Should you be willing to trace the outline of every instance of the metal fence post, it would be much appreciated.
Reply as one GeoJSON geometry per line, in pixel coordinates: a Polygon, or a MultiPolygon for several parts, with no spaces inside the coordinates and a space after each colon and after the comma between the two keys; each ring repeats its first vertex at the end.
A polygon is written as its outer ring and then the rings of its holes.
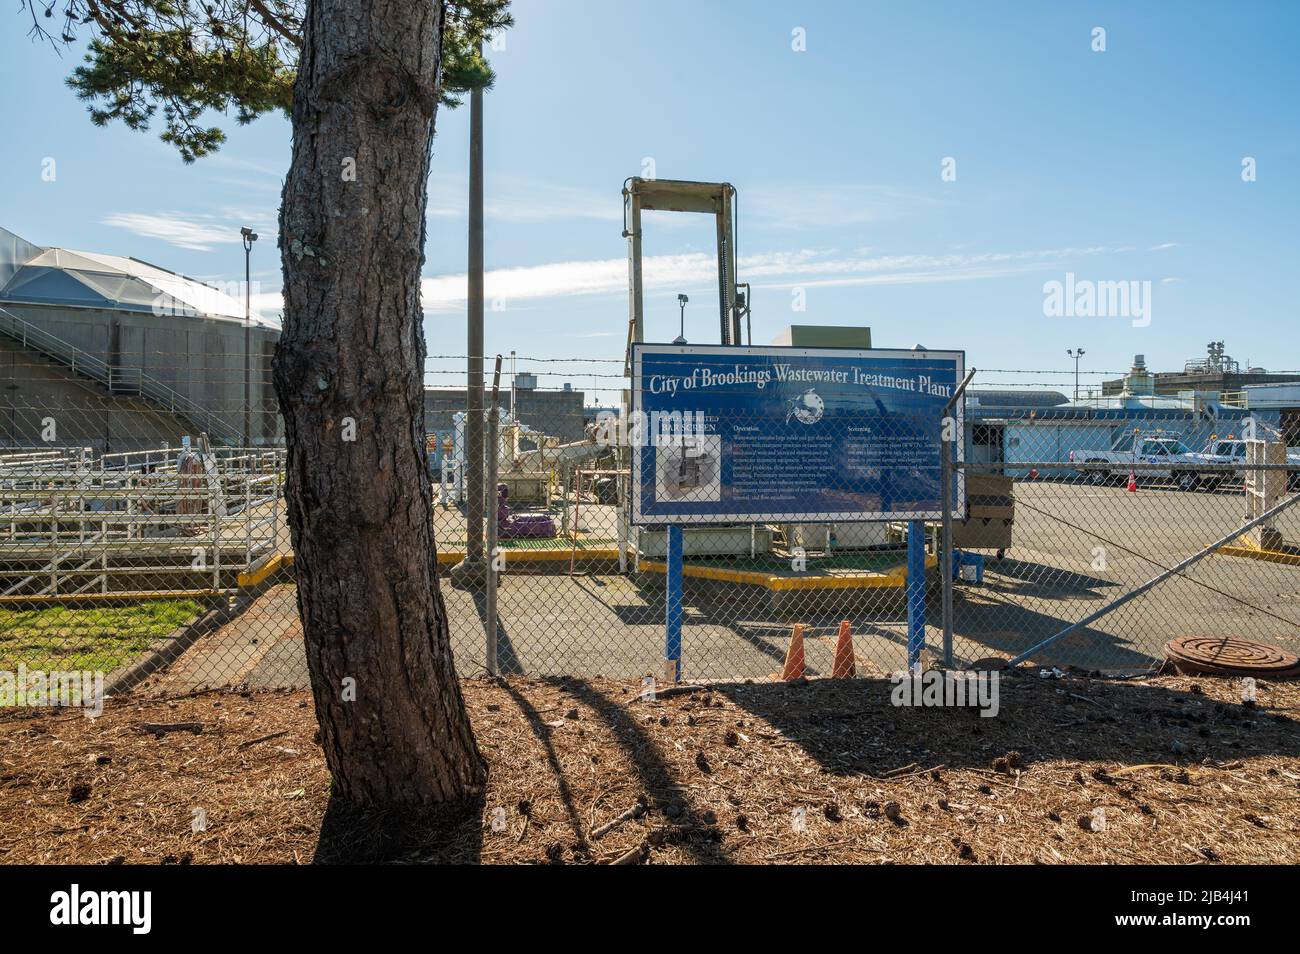
{"type": "Polygon", "coordinates": [[[486,638],[486,668],[490,675],[498,675],[497,600],[498,532],[496,501],[497,497],[497,455],[499,440],[498,431],[497,408],[495,398],[491,405],[487,431],[487,448],[485,492],[490,491],[490,502],[485,499],[486,537],[486,584],[484,622],[486,638]]]}
{"type": "Polygon", "coordinates": [[[629,536],[627,519],[628,495],[628,489],[625,485],[622,473],[616,475],[617,511],[616,509],[617,529],[618,564],[620,575],[627,575],[627,551],[629,544],[629,536]]]}
{"type": "Polygon", "coordinates": [[[252,515],[253,506],[252,485],[252,471],[250,463],[243,474],[245,495],[244,508],[245,546],[245,553],[244,572],[251,571],[253,560],[253,541],[252,536],[253,532],[252,515]]]}
{"type": "Polygon", "coordinates": [[[952,539],[953,499],[955,494],[952,447],[955,440],[964,440],[964,434],[954,433],[952,441],[948,439],[947,433],[950,419],[955,432],[955,422],[951,415],[976,371],[971,369],[946,404],[941,419],[941,461],[942,521],[940,543],[940,566],[942,599],[943,661],[946,668],[953,665],[954,610],[953,603],[953,546],[952,539]]]}
{"type": "Polygon", "coordinates": [[[498,401],[502,356],[497,354],[487,432],[486,481],[484,507],[486,522],[486,587],[484,620],[486,639],[486,667],[489,675],[498,676],[498,628],[497,605],[498,565],[498,515],[499,497],[497,483],[500,446],[498,401]]]}
{"type": "Polygon", "coordinates": [[[953,560],[952,537],[953,506],[952,465],[951,443],[945,439],[941,439],[942,520],[940,542],[940,566],[942,599],[943,661],[945,667],[951,667],[953,663],[953,560]]]}

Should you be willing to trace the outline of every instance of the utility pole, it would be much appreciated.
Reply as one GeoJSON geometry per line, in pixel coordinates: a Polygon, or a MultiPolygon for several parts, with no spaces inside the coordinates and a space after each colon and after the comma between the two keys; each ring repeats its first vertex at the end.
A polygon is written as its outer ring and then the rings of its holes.
{"type": "Polygon", "coordinates": [[[483,479],[485,458],[483,393],[484,389],[484,244],[483,201],[483,90],[475,87],[470,94],[470,160],[469,177],[467,318],[468,322],[467,407],[465,461],[465,479],[467,535],[466,558],[456,569],[456,576],[467,582],[484,578],[486,571],[483,538],[485,504],[483,479]]]}
{"type": "Polygon", "coordinates": [[[251,425],[251,249],[258,236],[251,228],[241,227],[241,234],[246,261],[245,288],[244,355],[244,395],[243,432],[245,449],[252,446],[251,425]]]}
{"type": "Polygon", "coordinates": [[[1067,349],[1067,354],[1074,359],[1075,367],[1074,401],[1077,405],[1079,398],[1079,364],[1080,360],[1085,353],[1084,349],[1081,347],[1077,349],[1067,349]]]}

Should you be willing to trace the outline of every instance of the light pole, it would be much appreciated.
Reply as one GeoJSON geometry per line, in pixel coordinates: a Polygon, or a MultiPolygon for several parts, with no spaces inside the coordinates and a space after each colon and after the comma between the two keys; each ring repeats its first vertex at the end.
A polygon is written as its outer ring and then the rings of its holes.
{"type": "Polygon", "coordinates": [[[678,293],[677,298],[680,310],[680,328],[679,335],[672,343],[681,345],[688,343],[684,336],[684,309],[689,300],[687,295],[678,293]]]}
{"type": "Polygon", "coordinates": [[[1067,354],[1075,360],[1075,369],[1074,402],[1077,403],[1079,399],[1079,361],[1085,353],[1085,349],[1081,348],[1075,349],[1067,349],[1067,354]]]}
{"type": "Polygon", "coordinates": [[[245,280],[245,308],[244,341],[245,360],[244,375],[244,444],[246,448],[252,446],[251,433],[251,288],[250,277],[252,244],[258,239],[258,234],[248,227],[241,227],[241,234],[246,259],[245,280]]]}

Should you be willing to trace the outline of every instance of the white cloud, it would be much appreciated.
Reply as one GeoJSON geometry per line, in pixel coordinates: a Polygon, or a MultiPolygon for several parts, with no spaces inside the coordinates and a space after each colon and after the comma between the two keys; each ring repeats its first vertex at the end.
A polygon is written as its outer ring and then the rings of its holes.
{"type": "Polygon", "coordinates": [[[1172,248],[1177,247],[1177,243],[1171,242],[1167,242],[1159,244],[1153,246],[1148,249],[1150,251],[1160,251],[1172,248]]]}
{"type": "Polygon", "coordinates": [[[139,236],[158,239],[183,248],[199,251],[211,251],[214,244],[239,242],[238,228],[233,231],[210,223],[198,222],[175,213],[113,213],[101,220],[103,224],[126,229],[139,236]]]}
{"type": "Polygon", "coordinates": [[[136,235],[160,240],[181,248],[202,252],[212,251],[214,246],[241,242],[240,227],[248,225],[259,231],[262,239],[269,240],[273,246],[276,233],[275,218],[264,211],[228,208],[217,214],[186,214],[178,212],[134,213],[112,213],[101,219],[102,224],[125,229],[136,235]]]}
{"type": "MultiPolygon", "coordinates": [[[[949,282],[1004,277],[1053,266],[1078,257],[1106,252],[1105,246],[962,255],[839,255],[833,250],[798,249],[742,256],[737,266],[741,277],[761,287],[949,282]]],[[[620,259],[580,260],[493,270],[485,274],[485,298],[515,300],[627,293],[627,261],[620,259]]],[[[646,257],[643,261],[645,290],[693,291],[716,288],[716,256],[710,252],[646,257]]],[[[460,273],[423,278],[422,299],[425,311],[444,312],[461,310],[466,299],[467,275],[460,273]]]]}
{"type": "Polygon", "coordinates": [[[283,292],[278,290],[271,292],[259,292],[250,296],[252,308],[264,314],[276,316],[281,315],[284,309],[283,292]]]}
{"type": "Polygon", "coordinates": [[[1034,265],[1024,265],[1011,267],[991,268],[967,268],[955,271],[935,270],[925,270],[909,272],[897,272],[837,278],[802,280],[791,280],[767,283],[756,283],[755,287],[770,289],[786,289],[798,287],[836,287],[866,285],[923,284],[1011,277],[1037,270],[1044,266],[1034,265]]]}
{"type": "MultiPolygon", "coordinates": [[[[853,184],[836,186],[753,186],[738,190],[738,211],[753,228],[809,230],[861,225],[896,218],[921,206],[936,206],[941,201],[921,193],[910,193],[886,187],[853,184]]],[[[485,218],[490,221],[530,224],[566,220],[621,222],[623,213],[621,183],[605,190],[571,186],[515,174],[489,174],[485,183],[485,218]]],[[[464,220],[468,211],[468,183],[465,177],[435,174],[430,179],[428,217],[443,220],[464,220]]],[[[656,219],[656,228],[685,226],[684,216],[667,213],[646,212],[656,219]]]]}

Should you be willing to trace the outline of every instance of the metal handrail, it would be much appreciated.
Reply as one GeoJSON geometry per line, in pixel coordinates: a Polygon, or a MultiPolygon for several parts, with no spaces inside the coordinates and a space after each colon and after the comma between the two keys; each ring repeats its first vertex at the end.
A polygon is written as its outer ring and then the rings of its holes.
{"type": "MultiPolygon", "coordinates": [[[[200,585],[215,591],[233,590],[231,574],[246,571],[276,547],[280,539],[279,470],[264,473],[250,469],[220,476],[219,486],[210,481],[188,482],[202,475],[170,475],[157,481],[154,474],[79,466],[68,472],[66,481],[52,481],[46,468],[35,467],[0,482],[0,596],[73,596],[88,591],[111,592],[123,578],[180,574],[196,582],[173,583],[174,590],[189,591],[200,585]],[[195,544],[211,557],[205,566],[191,564],[195,544]],[[269,512],[256,509],[270,503],[269,512]],[[136,479],[123,482],[123,473],[136,479]]],[[[260,455],[273,465],[283,452],[260,455]]]]}
{"type": "Polygon", "coordinates": [[[72,370],[99,381],[115,394],[115,382],[131,379],[136,392],[173,413],[181,414],[214,436],[219,435],[229,440],[240,440],[243,436],[207,409],[137,368],[116,368],[94,355],[0,307],[0,331],[17,341],[65,364],[72,370]]]}

